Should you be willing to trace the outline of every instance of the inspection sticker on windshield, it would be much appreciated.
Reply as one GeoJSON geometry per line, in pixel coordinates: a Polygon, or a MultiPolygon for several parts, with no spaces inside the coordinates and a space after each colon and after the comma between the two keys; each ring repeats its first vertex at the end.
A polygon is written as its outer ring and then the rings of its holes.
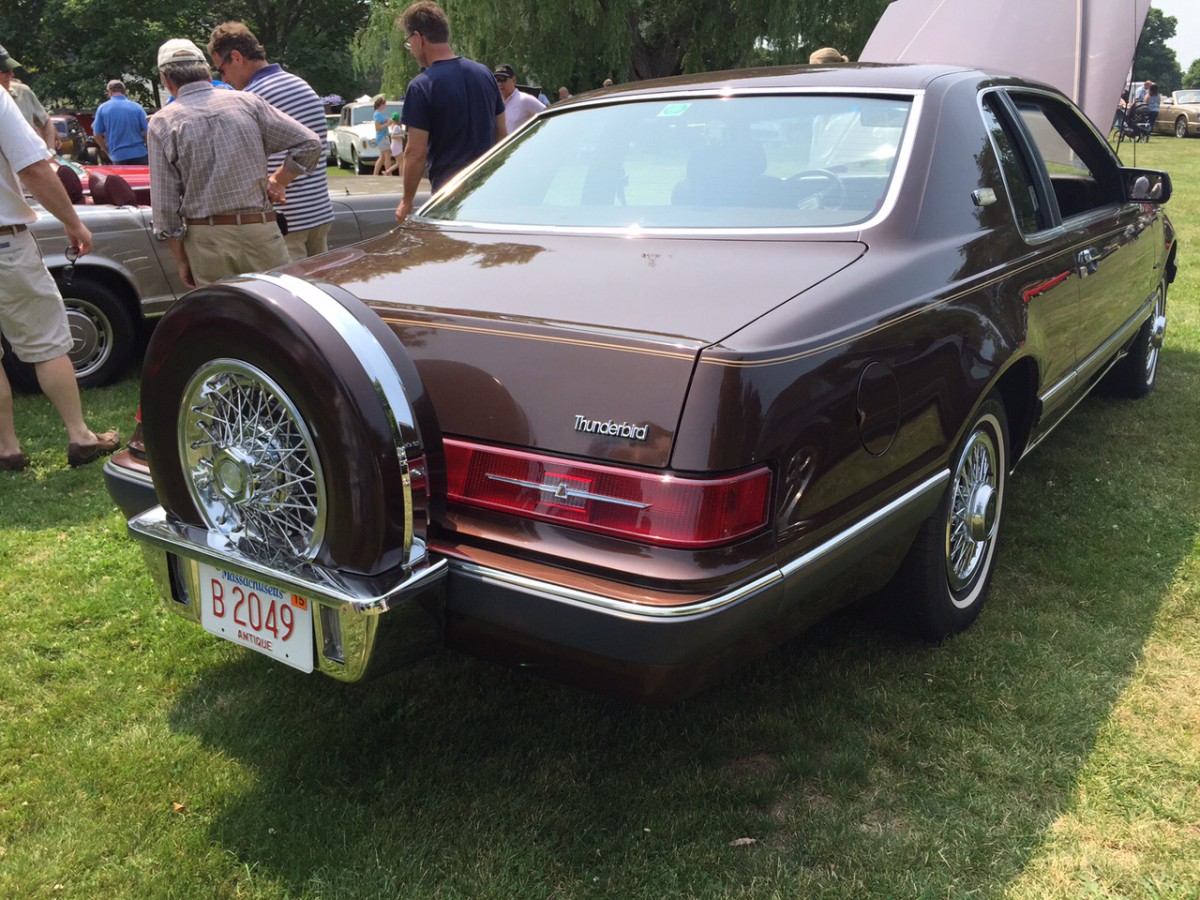
{"type": "Polygon", "coordinates": [[[691,103],[673,103],[666,106],[658,113],[658,117],[675,117],[682,116],[690,107],[691,103]]]}
{"type": "Polygon", "coordinates": [[[201,601],[201,622],[206,631],[261,653],[304,672],[313,672],[313,638],[312,605],[307,599],[240,574],[198,563],[201,601]]]}

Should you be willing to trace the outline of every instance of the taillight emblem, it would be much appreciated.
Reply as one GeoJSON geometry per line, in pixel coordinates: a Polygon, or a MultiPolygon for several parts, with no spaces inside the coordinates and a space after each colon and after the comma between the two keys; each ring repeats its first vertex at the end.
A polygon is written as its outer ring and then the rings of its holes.
{"type": "Polygon", "coordinates": [[[535,482],[488,473],[487,479],[535,490],[548,495],[559,501],[569,501],[563,504],[582,509],[587,501],[612,504],[635,509],[649,509],[651,504],[596,493],[571,485],[565,480],[542,482],[535,482]]]}

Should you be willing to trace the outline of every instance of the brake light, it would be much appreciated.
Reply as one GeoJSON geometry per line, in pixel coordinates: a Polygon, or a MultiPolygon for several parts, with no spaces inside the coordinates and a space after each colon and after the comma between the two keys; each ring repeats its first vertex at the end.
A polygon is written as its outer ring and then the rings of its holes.
{"type": "Polygon", "coordinates": [[[759,530],[767,525],[771,476],[765,467],[739,474],[702,479],[573,461],[535,453],[477,445],[453,439],[445,439],[449,500],[534,518],[647,543],[684,548],[706,548],[728,543],[759,530]]]}

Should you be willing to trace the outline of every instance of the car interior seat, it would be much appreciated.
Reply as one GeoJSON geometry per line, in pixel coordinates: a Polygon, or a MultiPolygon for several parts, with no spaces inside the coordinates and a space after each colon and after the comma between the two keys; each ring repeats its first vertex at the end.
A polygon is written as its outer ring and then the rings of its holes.
{"type": "Polygon", "coordinates": [[[109,204],[119,206],[138,206],[138,199],[133,189],[125,179],[119,175],[113,174],[104,175],[93,172],[89,174],[89,186],[94,204],[109,204]]]}
{"type": "Polygon", "coordinates": [[[672,205],[736,207],[773,207],[781,205],[781,180],[764,174],[767,166],[766,154],[761,142],[749,135],[732,135],[715,144],[698,147],[689,154],[685,179],[676,185],[672,193],[672,205]]]}
{"type": "Polygon", "coordinates": [[[56,174],[63,186],[72,204],[84,204],[85,198],[82,183],[78,175],[68,166],[60,165],[56,170],[56,174]]]}

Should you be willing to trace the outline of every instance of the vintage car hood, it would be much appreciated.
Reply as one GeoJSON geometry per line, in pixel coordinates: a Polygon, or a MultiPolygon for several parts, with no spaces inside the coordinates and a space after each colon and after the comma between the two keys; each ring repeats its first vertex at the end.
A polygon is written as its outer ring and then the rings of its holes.
{"type": "Polygon", "coordinates": [[[286,272],[340,287],[368,303],[402,338],[429,389],[443,431],[493,441],[665,467],[698,353],[858,259],[866,247],[857,241],[638,239],[609,236],[458,233],[416,226],[288,267],[286,272]],[[611,436],[611,426],[638,429],[642,437],[611,436]]]}
{"type": "Polygon", "coordinates": [[[885,10],[858,59],[863,62],[956,64],[1008,73],[1053,85],[1076,102],[1104,134],[1108,132],[1151,0],[1131,0],[1129,4],[1100,0],[1048,3],[1043,0],[1008,0],[1004,3],[981,3],[977,0],[894,0],[885,10]]]}
{"type": "Polygon", "coordinates": [[[351,126],[339,126],[337,130],[343,133],[352,133],[357,139],[367,139],[374,140],[376,134],[376,130],[373,121],[351,126]]]}

